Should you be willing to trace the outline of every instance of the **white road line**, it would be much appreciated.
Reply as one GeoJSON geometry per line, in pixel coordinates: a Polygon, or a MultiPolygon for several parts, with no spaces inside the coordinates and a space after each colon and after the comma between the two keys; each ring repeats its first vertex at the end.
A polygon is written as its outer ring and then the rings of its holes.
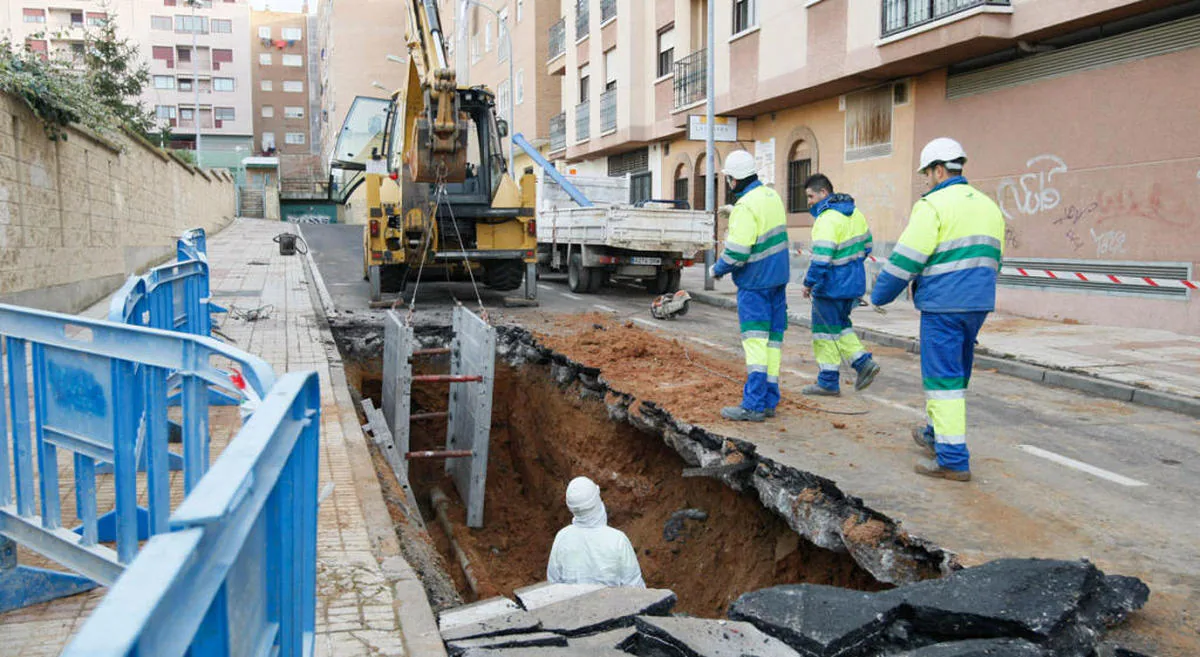
{"type": "Polygon", "coordinates": [[[701,338],[693,336],[687,336],[685,338],[702,345],[721,350],[728,350],[728,348],[714,342],[701,338]]]}
{"type": "Polygon", "coordinates": [[[538,284],[537,287],[542,290],[547,291],[552,291],[553,289],[551,286],[543,284],[538,284]]]}
{"type": "Polygon", "coordinates": [[[1118,474],[1030,445],[1021,444],[1016,448],[1031,454],[1051,461],[1107,480],[1124,486],[1133,487],[1147,486],[1149,484],[1134,479],[1128,478],[1118,474]]]}
{"type": "Polygon", "coordinates": [[[615,313],[619,312],[616,309],[602,304],[593,304],[593,307],[606,312],[615,313]]]}
{"type": "Polygon", "coordinates": [[[566,292],[560,292],[561,295],[565,297],[573,300],[582,301],[583,299],[582,297],[566,292]]]}
{"type": "Polygon", "coordinates": [[[658,328],[662,326],[662,324],[657,323],[647,320],[640,318],[633,318],[632,322],[633,321],[646,326],[653,328],[658,328]]]}
{"type": "Polygon", "coordinates": [[[926,418],[926,411],[918,409],[880,397],[876,395],[864,394],[863,397],[873,402],[881,404],[904,412],[917,417],[926,418]]]}

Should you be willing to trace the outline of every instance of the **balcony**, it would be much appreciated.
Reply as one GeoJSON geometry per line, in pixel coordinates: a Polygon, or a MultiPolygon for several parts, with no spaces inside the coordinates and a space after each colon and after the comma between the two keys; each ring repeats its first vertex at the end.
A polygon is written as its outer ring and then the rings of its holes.
{"type": "Polygon", "coordinates": [[[603,24],[616,17],[617,13],[617,5],[616,0],[601,0],[601,23],[603,24]]]}
{"type": "Polygon", "coordinates": [[[678,110],[707,98],[706,84],[707,80],[707,50],[703,48],[674,63],[674,108],[678,110]]]}
{"type": "Polygon", "coordinates": [[[564,17],[550,27],[549,32],[549,44],[548,61],[552,61],[565,54],[566,44],[566,23],[564,17]]]}
{"type": "Polygon", "coordinates": [[[581,142],[590,139],[590,101],[584,101],[576,106],[576,125],[575,142],[581,142]]]}
{"type": "Polygon", "coordinates": [[[590,28],[590,15],[589,0],[576,0],[575,40],[577,41],[589,35],[590,28]]]}
{"type": "Polygon", "coordinates": [[[600,99],[600,126],[602,135],[617,131],[617,89],[611,89],[601,94],[600,99]]]}
{"type": "Polygon", "coordinates": [[[566,115],[565,112],[555,116],[550,119],[550,152],[553,153],[565,150],[567,146],[566,133],[566,115]]]}
{"type": "Polygon", "coordinates": [[[1011,0],[882,0],[882,21],[881,38],[898,34],[964,11],[978,7],[989,6],[1011,6],[1011,0]]]}

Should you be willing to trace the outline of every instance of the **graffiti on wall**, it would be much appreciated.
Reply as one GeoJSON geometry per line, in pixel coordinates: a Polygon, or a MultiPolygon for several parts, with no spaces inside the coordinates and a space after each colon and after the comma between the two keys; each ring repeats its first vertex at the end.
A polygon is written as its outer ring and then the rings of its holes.
{"type": "Polygon", "coordinates": [[[1015,214],[1030,216],[1055,209],[1062,200],[1061,193],[1053,185],[1054,176],[1068,172],[1067,164],[1059,157],[1051,154],[1042,154],[1029,159],[1026,164],[1027,172],[1019,176],[1001,179],[997,189],[997,199],[1005,218],[1011,221],[1015,214]]]}

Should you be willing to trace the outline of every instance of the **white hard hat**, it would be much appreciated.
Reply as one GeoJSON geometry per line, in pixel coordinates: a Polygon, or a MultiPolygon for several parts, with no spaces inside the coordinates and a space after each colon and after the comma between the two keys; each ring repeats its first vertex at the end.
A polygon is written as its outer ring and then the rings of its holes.
{"type": "Polygon", "coordinates": [[[738,180],[748,178],[757,173],[757,168],[754,156],[744,150],[732,151],[726,158],[724,167],[722,173],[738,180]]]}
{"type": "Polygon", "coordinates": [[[918,172],[923,172],[932,164],[939,162],[944,163],[947,169],[960,170],[962,164],[952,162],[956,159],[966,163],[966,154],[961,144],[955,140],[947,137],[940,137],[932,140],[921,150],[918,172]]]}
{"type": "Polygon", "coordinates": [[[566,503],[570,511],[576,515],[585,514],[595,508],[601,502],[599,486],[587,477],[575,477],[568,485],[566,492],[566,503]]]}

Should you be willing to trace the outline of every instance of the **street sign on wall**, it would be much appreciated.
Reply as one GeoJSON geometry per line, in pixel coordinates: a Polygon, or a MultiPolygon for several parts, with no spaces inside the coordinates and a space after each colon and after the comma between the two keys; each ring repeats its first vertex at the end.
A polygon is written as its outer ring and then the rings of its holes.
{"type": "MultiPolygon", "coordinates": [[[[717,116],[714,120],[715,125],[714,140],[718,142],[737,142],[737,117],[723,117],[717,116]]],[[[702,115],[688,115],[688,140],[706,141],[708,134],[707,117],[702,115]]]]}

